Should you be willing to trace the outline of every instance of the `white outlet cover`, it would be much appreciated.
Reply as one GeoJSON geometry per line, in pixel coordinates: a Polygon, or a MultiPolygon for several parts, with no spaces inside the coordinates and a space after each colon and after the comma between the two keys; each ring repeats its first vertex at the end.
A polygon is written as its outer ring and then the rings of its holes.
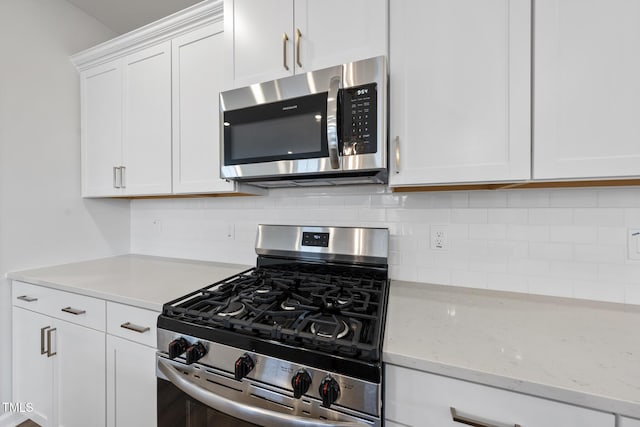
{"type": "Polygon", "coordinates": [[[430,249],[440,251],[445,251],[449,249],[448,232],[448,225],[436,225],[434,224],[430,226],[430,249]]]}
{"type": "Polygon", "coordinates": [[[640,261],[640,228],[632,228],[628,230],[627,237],[628,243],[628,247],[627,256],[628,260],[640,261]]]}

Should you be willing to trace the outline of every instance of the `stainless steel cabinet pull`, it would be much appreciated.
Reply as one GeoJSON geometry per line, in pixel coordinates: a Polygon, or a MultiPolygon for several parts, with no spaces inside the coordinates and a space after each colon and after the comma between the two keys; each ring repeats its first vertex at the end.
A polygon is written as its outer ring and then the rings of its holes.
{"type": "Polygon", "coordinates": [[[46,326],[46,327],[41,328],[40,336],[41,342],[41,355],[42,355],[48,352],[47,351],[45,348],[45,331],[50,328],[50,326],[46,326]]]}
{"type": "Polygon", "coordinates": [[[300,40],[302,36],[300,29],[296,29],[296,35],[295,33],[296,39],[295,38],[296,44],[296,60],[297,64],[301,69],[302,67],[300,55],[300,40]]]}
{"type": "Polygon", "coordinates": [[[472,418],[467,415],[463,415],[457,412],[457,411],[454,407],[450,407],[452,418],[453,421],[458,423],[467,425],[475,427],[522,427],[518,424],[497,424],[489,423],[483,420],[472,418]]]}
{"type": "Polygon", "coordinates": [[[284,69],[288,71],[289,69],[288,65],[287,64],[287,43],[289,39],[286,33],[284,31],[282,39],[283,43],[283,65],[284,69]]]}
{"type": "Polygon", "coordinates": [[[62,308],[61,311],[75,315],[79,315],[87,313],[86,312],[85,310],[77,309],[70,307],[65,307],[67,308],[62,308]]]}
{"type": "Polygon", "coordinates": [[[23,296],[18,296],[17,299],[20,300],[27,302],[33,302],[38,301],[38,298],[32,297],[30,297],[26,295],[21,295],[23,296]]]}
{"type": "Polygon", "coordinates": [[[113,187],[116,188],[120,188],[117,183],[117,175],[119,168],[115,166],[113,168],[113,187]]]}
{"type": "Polygon", "coordinates": [[[126,188],[126,167],[122,166],[120,168],[120,176],[121,188],[126,188]]]}
{"type": "Polygon", "coordinates": [[[400,173],[400,143],[399,136],[395,136],[395,173],[398,174],[400,173]]]}
{"type": "Polygon", "coordinates": [[[130,330],[135,332],[142,333],[149,331],[151,329],[148,327],[140,326],[133,324],[129,322],[122,323],[119,327],[130,330]]]}
{"type": "Polygon", "coordinates": [[[57,330],[56,328],[52,328],[47,330],[47,347],[46,354],[47,352],[47,357],[51,357],[57,354],[57,352],[51,352],[51,333],[57,330]]]}

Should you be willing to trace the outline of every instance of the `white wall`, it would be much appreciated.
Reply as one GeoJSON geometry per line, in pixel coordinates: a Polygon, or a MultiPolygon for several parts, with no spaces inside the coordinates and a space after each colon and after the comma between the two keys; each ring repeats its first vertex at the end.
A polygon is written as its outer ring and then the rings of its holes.
{"type": "Polygon", "coordinates": [[[268,197],[157,200],[136,200],[131,203],[131,250],[136,253],[255,264],[254,243],[257,223],[328,225],[357,225],[389,227],[391,232],[391,278],[458,286],[462,286],[640,304],[640,263],[626,263],[626,227],[640,227],[640,188],[478,191],[390,194],[378,186],[332,188],[272,190],[268,197]],[[430,250],[429,231],[432,224],[448,224],[450,249],[444,253],[430,250]],[[226,237],[229,224],[236,227],[233,241],[226,237]]]}
{"type": "Polygon", "coordinates": [[[10,271],[125,253],[129,251],[129,203],[125,201],[84,200],[80,198],[79,89],[78,76],[68,56],[114,36],[111,31],[64,0],[1,0],[0,7],[0,276],[0,333],[4,343],[0,346],[0,401],[11,401],[10,339],[11,329],[10,287],[4,276],[10,271]]]}

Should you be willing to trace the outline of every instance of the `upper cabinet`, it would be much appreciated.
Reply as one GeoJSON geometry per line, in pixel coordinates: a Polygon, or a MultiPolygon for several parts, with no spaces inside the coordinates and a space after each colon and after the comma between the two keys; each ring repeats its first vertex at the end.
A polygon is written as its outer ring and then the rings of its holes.
{"type": "Polygon", "coordinates": [[[537,0],[535,5],[534,122],[534,150],[533,177],[538,179],[639,176],[640,172],[640,58],[640,2],[631,0],[537,0]]]}
{"type": "Polygon", "coordinates": [[[219,151],[220,143],[218,98],[224,84],[224,44],[221,1],[205,1],[155,23],[73,56],[72,60],[80,70],[81,100],[82,193],[84,197],[124,197],[225,193],[264,194],[263,190],[220,179],[219,151]]]}
{"type": "Polygon", "coordinates": [[[250,0],[225,0],[225,31],[228,83],[231,87],[238,87],[371,57],[387,54],[388,0],[267,0],[258,2],[250,0]]]}
{"type": "Polygon", "coordinates": [[[530,179],[531,125],[530,121],[531,101],[531,0],[390,0],[390,186],[425,185],[447,183],[515,181],[530,179]]]}

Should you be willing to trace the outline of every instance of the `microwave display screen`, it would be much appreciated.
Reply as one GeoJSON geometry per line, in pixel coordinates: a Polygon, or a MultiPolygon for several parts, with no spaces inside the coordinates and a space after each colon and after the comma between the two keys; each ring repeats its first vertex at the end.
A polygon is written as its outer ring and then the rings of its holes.
{"type": "Polygon", "coordinates": [[[224,133],[225,143],[224,150],[225,164],[229,165],[286,160],[328,157],[326,113],[327,109],[327,93],[321,93],[284,101],[261,105],[230,111],[224,113],[224,133]]]}

